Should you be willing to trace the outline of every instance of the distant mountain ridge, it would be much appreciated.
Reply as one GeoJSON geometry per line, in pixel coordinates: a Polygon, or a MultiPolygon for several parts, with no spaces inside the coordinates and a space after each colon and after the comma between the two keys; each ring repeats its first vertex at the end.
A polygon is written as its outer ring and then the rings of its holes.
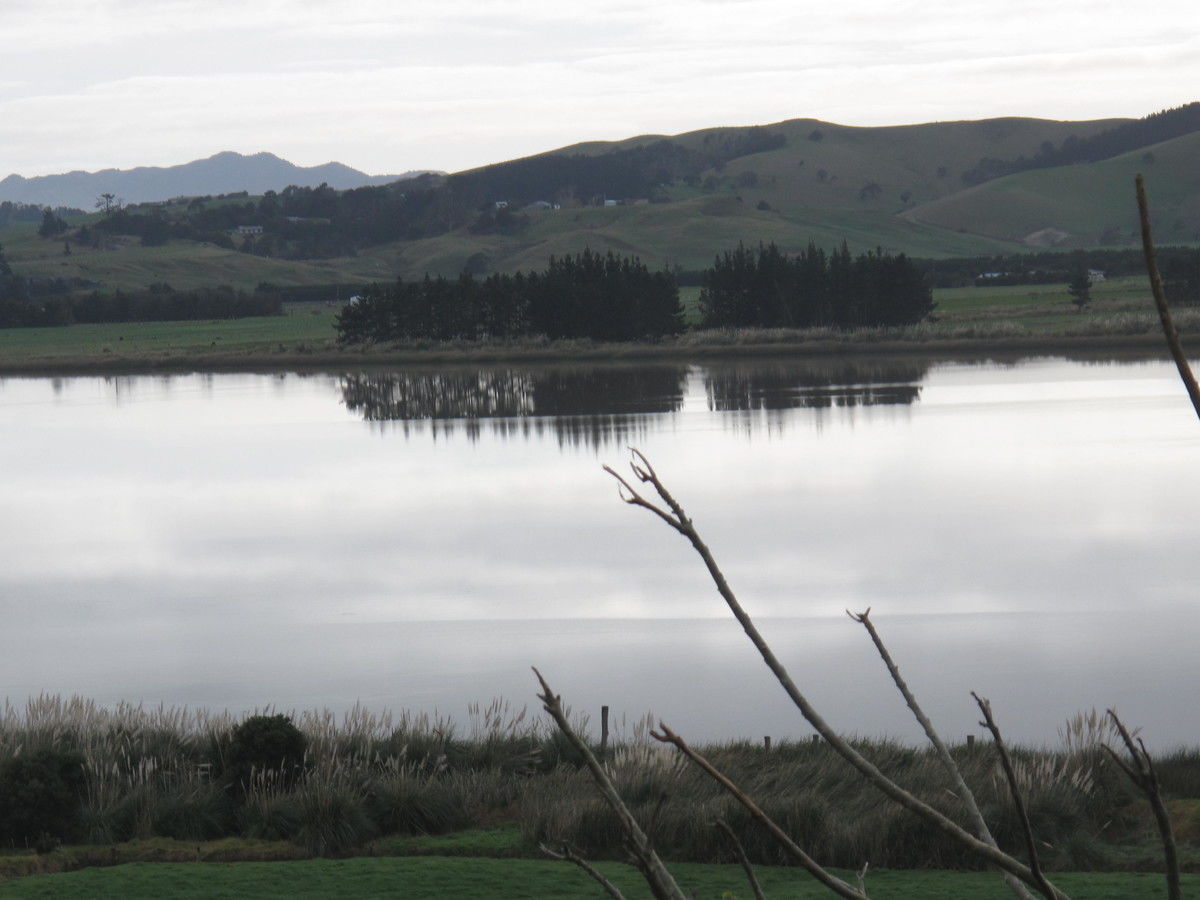
{"type": "Polygon", "coordinates": [[[425,174],[419,171],[387,175],[369,175],[338,162],[303,168],[268,152],[246,155],[226,150],[207,158],[169,167],[139,167],[127,170],[107,169],[95,172],[73,171],[68,173],[26,178],[15,173],[0,180],[0,200],[56,207],[62,206],[91,210],[100,194],[111,193],[126,203],[156,202],[180,196],[201,196],[246,191],[254,195],[270,190],[278,191],[290,185],[315,187],[323,183],[339,190],[389,183],[425,174]]]}

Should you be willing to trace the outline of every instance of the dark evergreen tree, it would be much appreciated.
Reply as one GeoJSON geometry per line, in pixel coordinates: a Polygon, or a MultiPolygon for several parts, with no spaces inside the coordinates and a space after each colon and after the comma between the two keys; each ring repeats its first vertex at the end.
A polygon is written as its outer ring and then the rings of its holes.
{"type": "Polygon", "coordinates": [[[551,258],[546,271],[512,275],[494,274],[481,282],[465,271],[456,281],[427,277],[423,281],[373,287],[341,311],[336,325],[342,342],[382,341],[402,339],[469,340],[539,334],[555,339],[583,338],[612,341],[654,338],[682,331],[682,315],[675,278],[667,272],[652,273],[638,260],[584,251],[579,255],[551,258]]]}
{"type": "Polygon", "coordinates": [[[1200,304],[1200,249],[1178,251],[1165,260],[1164,269],[1164,285],[1168,301],[1174,304],[1187,305],[1200,304]]]}
{"type": "Polygon", "coordinates": [[[1078,254],[1075,258],[1070,280],[1066,288],[1078,312],[1082,311],[1091,301],[1090,291],[1092,283],[1086,261],[1082,254],[1078,254]]]}
{"type": "Polygon", "coordinates": [[[830,255],[813,244],[793,258],[781,252],[774,244],[760,245],[755,252],[742,245],[721,255],[704,275],[700,303],[705,327],[802,327],[829,326],[841,328],[914,324],[924,318],[933,310],[932,294],[920,270],[903,255],[893,256],[880,250],[853,258],[845,242],[830,255]]]}
{"type": "Polygon", "coordinates": [[[38,324],[36,312],[31,303],[26,282],[14,273],[5,257],[2,246],[0,246],[0,327],[9,327],[33,324],[38,324]]]}

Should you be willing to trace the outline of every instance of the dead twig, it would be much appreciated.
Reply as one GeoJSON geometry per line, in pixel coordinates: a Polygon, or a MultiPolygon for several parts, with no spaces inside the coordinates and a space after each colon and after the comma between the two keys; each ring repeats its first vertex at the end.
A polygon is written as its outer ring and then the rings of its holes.
{"type": "Polygon", "coordinates": [[[650,731],[651,736],[660,742],[672,744],[694,764],[716,781],[748,811],[753,818],[769,831],[776,840],[819,882],[840,896],[852,900],[869,900],[865,893],[829,873],[792,840],[790,836],[781,828],[747,795],[706,759],[690,747],[683,738],[676,734],[664,723],[660,722],[658,731],[650,731]]]}
{"type": "MultiPolygon", "coordinates": [[[[954,793],[962,802],[980,839],[998,849],[998,845],[979,808],[975,797],[962,775],[960,768],[906,683],[886,646],[870,618],[870,607],[863,612],[855,614],[845,610],[851,619],[863,625],[899,691],[930,742],[954,786],[954,793]]],[[[1009,872],[1001,872],[1003,879],[1013,893],[1022,900],[1031,900],[1031,896],[1022,883],[1009,872]]]]}
{"type": "Polygon", "coordinates": [[[1188,393],[1196,413],[1200,417],[1200,388],[1188,362],[1180,337],[1167,305],[1164,286],[1158,267],[1156,254],[1151,232],[1150,216],[1143,175],[1137,174],[1135,181],[1145,262],[1155,303],[1164,335],[1180,376],[1188,393]]]}
{"type": "Polygon", "coordinates": [[[578,854],[574,852],[572,848],[564,842],[560,852],[556,852],[543,843],[539,843],[539,849],[548,856],[557,860],[571,862],[580,868],[589,876],[599,883],[609,896],[616,900],[624,900],[624,897],[616,886],[578,854]]]}
{"type": "Polygon", "coordinates": [[[735,853],[746,875],[754,896],[758,900],[766,900],[751,863],[739,839],[730,826],[722,819],[718,818],[715,823],[725,834],[731,843],[735,853]]]}
{"type": "Polygon", "coordinates": [[[1055,889],[1046,879],[1041,869],[1035,840],[1025,804],[1017,782],[1015,771],[1000,731],[993,718],[990,702],[972,691],[971,695],[976,701],[984,717],[982,724],[991,732],[997,750],[1015,808],[1024,834],[1030,869],[1040,892],[1050,899],[1055,896],[1055,889]]]}
{"type": "MultiPolygon", "coordinates": [[[[857,751],[830,726],[802,693],[737,599],[711,553],[682,508],[667,490],[643,454],[632,448],[631,470],[638,481],[652,486],[669,512],[644,498],[628,481],[606,466],[605,470],[619,482],[621,499],[625,502],[648,509],[688,540],[702,559],[718,591],[772,673],[804,717],[841,757],[851,764],[869,782],[895,803],[919,816],[984,860],[1036,889],[1042,889],[1027,865],[973,835],[944,814],[897,784],[857,751]]],[[[1065,900],[1066,895],[1055,889],[1053,896],[1058,900],[1065,900]]]]}
{"type": "Polygon", "coordinates": [[[559,729],[581,756],[605,800],[617,815],[631,860],[642,873],[656,900],[686,900],[686,897],[653,849],[650,841],[620,797],[611,779],[584,741],[578,736],[570,725],[563,710],[560,697],[554,694],[540,672],[534,667],[534,672],[542,688],[539,698],[559,729]]]}
{"type": "Polygon", "coordinates": [[[1131,781],[1146,797],[1153,811],[1163,846],[1169,900],[1182,900],[1178,855],[1169,814],[1165,806],[1153,761],[1140,738],[1135,741],[1114,710],[1110,709],[1106,712],[1116,726],[1133,764],[1126,763],[1107,743],[1101,745],[1131,781]]]}

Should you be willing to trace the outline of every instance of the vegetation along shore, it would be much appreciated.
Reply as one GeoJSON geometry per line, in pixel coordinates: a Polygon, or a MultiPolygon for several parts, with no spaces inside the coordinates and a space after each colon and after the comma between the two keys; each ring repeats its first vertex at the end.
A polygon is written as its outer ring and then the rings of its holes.
{"type": "MultiPolygon", "coordinates": [[[[323,857],[443,857],[444,877],[461,879],[487,858],[512,861],[509,877],[530,879],[558,897],[578,874],[572,866],[542,859],[539,843],[567,840],[593,860],[621,860],[622,832],[613,812],[600,800],[578,754],[559,730],[500,701],[473,707],[465,730],[446,720],[355,709],[339,717],[319,710],[290,716],[269,711],[245,717],[165,707],[104,709],[84,699],[43,696],[21,708],[7,707],[0,723],[0,879],[142,861],[205,862],[205,878],[233,878],[210,863],[255,860],[263,863],[323,857]]],[[[873,885],[879,897],[1002,897],[1001,880],[939,832],[918,826],[902,811],[884,804],[818,740],[759,744],[732,742],[703,747],[706,756],[763,801],[768,813],[833,866],[847,869],[871,860],[873,885]],[[879,872],[875,869],[957,869],[961,872],[879,872]]],[[[1148,811],[1100,746],[1115,737],[1105,717],[1082,713],[1064,724],[1053,747],[1011,749],[1048,869],[1112,874],[1081,875],[1080,896],[1154,896],[1161,880],[1130,876],[1162,868],[1148,811]]],[[[811,885],[767,834],[753,827],[742,807],[681,757],[648,737],[646,721],[619,729],[603,750],[590,738],[592,752],[605,753],[617,789],[641,819],[654,822],[656,847],[669,860],[707,865],[675,867],[707,897],[744,886],[730,846],[713,821],[720,816],[740,832],[745,851],[770,883],[804,897],[811,885]]],[[[1155,763],[1180,842],[1184,870],[1200,873],[1200,757],[1194,748],[1161,753],[1155,763]]],[[[1002,843],[1019,841],[1021,829],[990,748],[981,743],[951,749],[1002,843]]],[[[861,748],[931,803],[950,807],[934,752],[879,739],[861,739],[861,748]]],[[[428,878],[403,863],[361,858],[341,869],[380,888],[388,877],[428,878]]],[[[150,885],[170,873],[126,869],[119,877],[150,885]]],[[[275,886],[305,870],[327,877],[317,869],[278,869],[269,880],[275,886]]],[[[0,883],[0,894],[23,897],[19,880],[0,883]]],[[[632,870],[612,862],[605,867],[622,881],[632,870]]],[[[94,872],[78,881],[81,892],[104,876],[94,872]]],[[[585,897],[596,887],[584,878],[576,889],[585,897]]]]}

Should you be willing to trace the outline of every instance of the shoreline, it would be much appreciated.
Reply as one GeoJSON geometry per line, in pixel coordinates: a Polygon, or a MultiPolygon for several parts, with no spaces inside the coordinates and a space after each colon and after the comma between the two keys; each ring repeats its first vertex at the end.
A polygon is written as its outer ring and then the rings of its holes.
{"type": "Polygon", "coordinates": [[[142,354],[126,356],[111,354],[0,359],[0,375],[26,375],[31,376],[205,372],[306,371],[398,367],[513,364],[588,364],[676,362],[747,358],[776,359],[828,359],[842,357],[928,357],[975,360],[1057,355],[1109,358],[1170,358],[1161,332],[1124,335],[1003,337],[999,338],[951,338],[914,341],[851,337],[844,340],[757,340],[740,343],[664,343],[522,346],[487,345],[478,347],[390,348],[327,350],[234,351],[219,353],[142,354]]]}

